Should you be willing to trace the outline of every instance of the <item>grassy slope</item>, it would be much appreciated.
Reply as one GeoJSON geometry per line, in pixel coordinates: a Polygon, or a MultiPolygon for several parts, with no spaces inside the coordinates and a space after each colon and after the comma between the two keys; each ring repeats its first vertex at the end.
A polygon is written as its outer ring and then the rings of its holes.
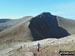
{"type": "Polygon", "coordinates": [[[30,18],[28,18],[18,24],[12,27],[5,30],[1,32],[0,33],[0,41],[4,42],[3,41],[15,40],[18,41],[16,40],[21,41],[19,40],[23,41],[21,40],[25,41],[32,40],[32,38],[29,38],[32,36],[28,33],[30,33],[29,28],[27,27],[29,23],[30,18]]]}

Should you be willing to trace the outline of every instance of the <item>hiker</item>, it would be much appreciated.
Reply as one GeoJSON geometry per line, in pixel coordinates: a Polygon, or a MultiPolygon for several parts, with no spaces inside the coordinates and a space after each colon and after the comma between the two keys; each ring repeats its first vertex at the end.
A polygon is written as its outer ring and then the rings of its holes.
{"type": "Polygon", "coordinates": [[[38,53],[40,48],[40,43],[38,43],[37,46],[38,50],[37,48],[38,53]]]}

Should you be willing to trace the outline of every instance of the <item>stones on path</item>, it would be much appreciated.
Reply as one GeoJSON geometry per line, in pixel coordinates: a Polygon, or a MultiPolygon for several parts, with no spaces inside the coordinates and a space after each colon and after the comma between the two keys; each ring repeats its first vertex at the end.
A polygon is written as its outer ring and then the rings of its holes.
{"type": "Polygon", "coordinates": [[[33,56],[35,55],[31,52],[26,52],[25,51],[24,56],[33,56]]]}

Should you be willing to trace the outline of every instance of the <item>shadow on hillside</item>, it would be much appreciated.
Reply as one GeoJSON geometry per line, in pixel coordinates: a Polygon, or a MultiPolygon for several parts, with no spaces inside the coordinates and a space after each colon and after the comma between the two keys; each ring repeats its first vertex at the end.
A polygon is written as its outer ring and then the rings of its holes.
{"type": "Polygon", "coordinates": [[[42,14],[37,16],[31,19],[30,22],[29,28],[33,37],[34,40],[39,40],[47,38],[59,38],[64,37],[70,35],[66,30],[61,27],[58,26],[58,24],[56,16],[54,16],[49,13],[44,13],[42,14]]]}

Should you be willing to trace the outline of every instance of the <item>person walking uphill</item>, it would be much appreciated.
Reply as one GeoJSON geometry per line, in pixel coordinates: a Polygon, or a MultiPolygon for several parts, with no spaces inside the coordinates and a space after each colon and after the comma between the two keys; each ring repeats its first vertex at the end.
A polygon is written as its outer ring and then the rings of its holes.
{"type": "Polygon", "coordinates": [[[40,47],[40,43],[38,43],[37,46],[38,50],[37,48],[38,53],[40,50],[39,51],[40,47]]]}

